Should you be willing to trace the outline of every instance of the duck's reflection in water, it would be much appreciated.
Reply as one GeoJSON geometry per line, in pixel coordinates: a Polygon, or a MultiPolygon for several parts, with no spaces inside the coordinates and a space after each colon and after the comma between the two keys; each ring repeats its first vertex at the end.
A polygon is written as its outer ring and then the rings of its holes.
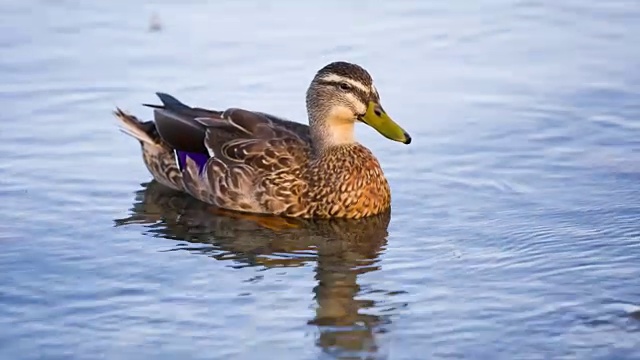
{"type": "Polygon", "coordinates": [[[387,230],[390,218],[389,213],[361,220],[306,221],[223,212],[182,194],[174,192],[155,182],[143,184],[143,189],[137,192],[131,215],[124,219],[115,220],[117,226],[132,224],[144,224],[149,235],[190,242],[193,246],[177,248],[206,254],[219,260],[233,260],[234,266],[292,267],[315,261],[317,265],[315,278],[318,284],[313,289],[317,305],[315,317],[308,322],[317,326],[319,330],[316,344],[326,352],[346,359],[351,354],[358,358],[364,354],[383,354],[379,352],[378,335],[388,331],[390,323],[389,316],[379,314],[384,310],[391,310],[389,303],[386,309],[372,299],[386,292],[368,289],[362,290],[358,284],[358,275],[378,270],[378,257],[382,248],[386,244],[387,230]]]}

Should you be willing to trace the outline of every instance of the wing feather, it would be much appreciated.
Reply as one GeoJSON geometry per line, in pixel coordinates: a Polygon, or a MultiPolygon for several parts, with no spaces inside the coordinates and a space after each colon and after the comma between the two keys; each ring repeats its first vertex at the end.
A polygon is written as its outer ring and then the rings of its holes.
{"type": "Polygon", "coordinates": [[[162,137],[178,150],[208,153],[210,157],[203,169],[199,169],[196,163],[189,158],[184,173],[185,190],[195,197],[224,208],[244,211],[278,213],[303,211],[304,205],[301,201],[308,186],[300,177],[301,171],[308,163],[311,151],[310,133],[307,125],[290,121],[269,114],[232,107],[222,112],[187,106],[169,95],[158,93],[163,105],[149,105],[156,109],[156,120],[162,137]]]}

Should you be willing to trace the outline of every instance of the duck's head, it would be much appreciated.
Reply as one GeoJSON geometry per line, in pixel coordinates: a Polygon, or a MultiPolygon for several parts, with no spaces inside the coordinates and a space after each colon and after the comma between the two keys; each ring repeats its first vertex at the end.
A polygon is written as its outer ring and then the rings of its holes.
{"type": "Polygon", "coordinates": [[[312,135],[315,141],[324,143],[328,145],[336,145],[353,142],[353,126],[355,122],[360,121],[372,127],[389,139],[408,144],[412,141],[410,135],[405,131],[388,116],[381,105],[379,94],[369,73],[358,65],[346,62],[333,62],[319,70],[312,81],[308,90],[306,99],[312,135]]]}

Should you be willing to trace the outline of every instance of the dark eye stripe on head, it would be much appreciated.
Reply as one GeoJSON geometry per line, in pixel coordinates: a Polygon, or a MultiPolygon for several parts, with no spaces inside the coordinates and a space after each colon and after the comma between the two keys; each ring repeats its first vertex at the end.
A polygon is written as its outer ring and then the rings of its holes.
{"type": "MultiPolygon", "coordinates": [[[[356,87],[352,87],[348,90],[342,90],[341,88],[341,91],[346,91],[353,94],[358,98],[364,103],[366,104],[369,100],[371,98],[371,94],[362,90],[356,87]]],[[[320,86],[321,85],[331,86],[339,89],[342,82],[338,81],[327,81],[321,80],[317,82],[320,86]]]]}

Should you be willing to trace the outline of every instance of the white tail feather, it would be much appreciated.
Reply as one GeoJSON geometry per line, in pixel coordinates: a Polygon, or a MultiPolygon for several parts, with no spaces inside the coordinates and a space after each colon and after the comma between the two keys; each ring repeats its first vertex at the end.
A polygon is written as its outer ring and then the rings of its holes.
{"type": "Polygon", "coordinates": [[[150,145],[157,145],[148,135],[139,129],[135,128],[127,127],[119,127],[120,131],[141,141],[150,145]]]}
{"type": "Polygon", "coordinates": [[[144,130],[140,128],[141,123],[136,118],[125,113],[118,108],[115,114],[120,121],[120,125],[119,129],[124,133],[135,138],[140,141],[147,144],[156,146],[158,145],[144,130]]]}

